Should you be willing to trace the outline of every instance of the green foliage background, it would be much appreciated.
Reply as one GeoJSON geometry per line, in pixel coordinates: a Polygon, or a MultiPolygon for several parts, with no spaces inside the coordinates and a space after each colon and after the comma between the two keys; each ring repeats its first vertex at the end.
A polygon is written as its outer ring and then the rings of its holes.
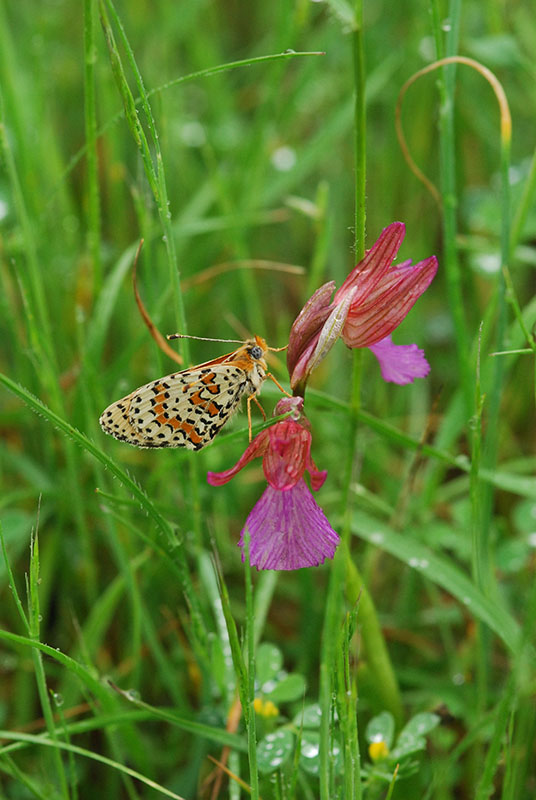
{"type": "MultiPolygon", "coordinates": [[[[138,451],[103,436],[97,422],[101,409],[130,390],[175,369],[149,336],[135,305],[130,278],[134,251],[144,237],[137,281],[147,309],[163,334],[181,327],[198,336],[242,338],[252,332],[281,347],[304,300],[326,279],[340,283],[355,263],[354,11],[344,0],[328,2],[131,2],[116,7],[150,100],[170,205],[157,207],[117,86],[100,22],[97,2],[22,2],[0,4],[0,425],[0,516],[10,570],[1,565],[0,786],[6,798],[93,797],[96,786],[103,797],[210,796],[202,785],[226,741],[237,747],[229,765],[250,783],[244,727],[233,740],[224,731],[236,684],[245,689],[247,680],[229,656],[229,642],[239,651],[245,631],[279,648],[287,672],[304,676],[306,705],[322,700],[322,676],[333,673],[339,720],[321,734],[352,742],[353,705],[341,717],[344,676],[355,686],[365,794],[370,798],[387,796],[392,767],[384,783],[371,769],[364,730],[372,715],[389,709],[400,725],[417,712],[434,711],[442,716],[414,773],[395,783],[393,797],[473,798],[534,796],[534,561],[536,504],[533,354],[494,357],[501,290],[501,231],[512,234],[509,263],[517,303],[528,331],[535,322],[534,130],[536,22],[529,3],[366,3],[363,36],[366,70],[367,248],[393,219],[405,221],[407,232],[399,260],[439,256],[437,279],[394,336],[397,343],[418,342],[431,364],[430,377],[403,388],[382,382],[376,361],[364,352],[356,449],[351,433],[352,356],[340,342],[314,376],[306,407],[314,430],[313,457],[330,475],[317,500],[339,530],[346,513],[344,459],[354,454],[350,487],[351,553],[377,610],[360,607],[347,631],[342,624],[358,595],[361,576],[346,575],[346,602],[328,581],[332,567],[254,576],[255,614],[236,543],[244,520],[264,487],[260,463],[220,490],[206,485],[206,470],[226,469],[238,459],[247,441],[245,417],[240,414],[208,450],[198,453],[138,451]],[[443,197],[444,209],[455,209],[456,230],[445,230],[443,212],[405,164],[395,133],[395,106],[404,81],[457,42],[457,52],[482,61],[503,83],[514,119],[510,163],[510,213],[502,186],[499,113],[491,88],[473,69],[456,67],[453,138],[441,126],[440,71],[419,80],[405,97],[401,118],[412,155],[434,184],[441,184],[439,136],[452,144],[455,192],[443,197]],[[386,698],[372,643],[353,635],[352,625],[377,612],[400,693],[386,698]],[[449,247],[462,274],[457,308],[447,290],[449,247]],[[251,63],[179,83],[179,78],[240,59],[251,63]],[[346,643],[342,665],[326,631],[331,618],[346,643]],[[467,335],[466,372],[460,372],[458,312],[467,335]],[[30,535],[40,529],[29,579],[30,535]],[[170,251],[171,236],[181,280],[179,288],[170,251]],[[223,574],[224,601],[213,558],[223,574]],[[477,342],[483,319],[479,374],[477,342]],[[132,693],[124,699],[109,682],[132,693]]],[[[346,750],[343,773],[321,760],[321,781],[289,761],[277,778],[261,777],[260,794],[265,797],[348,797],[346,750]]],[[[258,737],[294,718],[303,704],[301,695],[281,702],[279,721],[258,720],[258,737]]],[[[510,308],[502,350],[530,346],[510,308]]],[[[116,19],[110,20],[133,97],[140,95],[116,19]]],[[[229,348],[193,341],[186,359],[197,364],[229,348]]],[[[156,178],[163,181],[149,125],[137,103],[156,178]]],[[[275,387],[264,385],[263,404],[269,415],[279,397],[275,387]]],[[[284,359],[271,366],[285,384],[284,359]]],[[[221,796],[239,796],[224,779],[221,796]]]]}

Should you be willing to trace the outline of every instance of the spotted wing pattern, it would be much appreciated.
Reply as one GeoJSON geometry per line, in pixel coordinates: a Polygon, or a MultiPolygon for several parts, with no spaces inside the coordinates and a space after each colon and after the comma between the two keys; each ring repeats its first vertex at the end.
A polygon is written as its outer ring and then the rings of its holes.
{"type": "Polygon", "coordinates": [[[198,450],[208,444],[238,408],[242,397],[248,387],[248,375],[244,370],[230,363],[219,364],[215,363],[169,375],[146,385],[108,407],[102,414],[99,421],[103,430],[117,439],[142,448],[173,447],[184,447],[190,450],[198,450]]]}

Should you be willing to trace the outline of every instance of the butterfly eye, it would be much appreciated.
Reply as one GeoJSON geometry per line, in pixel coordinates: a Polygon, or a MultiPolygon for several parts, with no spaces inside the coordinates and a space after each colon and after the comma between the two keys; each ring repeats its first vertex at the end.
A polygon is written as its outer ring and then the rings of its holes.
{"type": "Polygon", "coordinates": [[[250,354],[252,358],[257,359],[257,360],[262,358],[263,352],[260,346],[256,345],[250,349],[250,354]]]}

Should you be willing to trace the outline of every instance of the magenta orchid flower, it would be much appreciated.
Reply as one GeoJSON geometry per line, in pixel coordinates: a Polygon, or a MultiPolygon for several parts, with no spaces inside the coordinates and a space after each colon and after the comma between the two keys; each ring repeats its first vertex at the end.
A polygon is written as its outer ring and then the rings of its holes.
{"type": "Polygon", "coordinates": [[[304,479],[305,471],[309,472],[312,489],[318,490],[324,483],[328,472],[318,470],[310,454],[312,439],[309,422],[303,414],[303,398],[283,398],[276,406],[275,416],[291,411],[293,415],[263,431],[251,442],[239,460],[232,468],[220,473],[208,472],[207,479],[212,486],[220,486],[232,479],[243,467],[256,457],[262,457],[264,474],[268,482],[267,488],[248,516],[239,541],[239,546],[244,548],[246,531],[249,531],[249,547],[250,563],[259,569],[290,570],[319,565],[327,558],[333,558],[340,537],[331,527],[321,508],[316,503],[304,479]]]}
{"type": "Polygon", "coordinates": [[[335,287],[334,282],[326,283],[308,300],[292,326],[287,354],[287,362],[293,390],[298,394],[303,394],[308,377],[326,355],[339,337],[351,348],[369,347],[378,359],[384,379],[400,384],[410,383],[417,377],[424,377],[430,369],[422,351],[415,345],[395,345],[391,339],[391,333],[403,320],[416,301],[429,286],[437,271],[437,258],[432,256],[415,265],[408,261],[395,266],[393,262],[405,235],[404,223],[395,222],[384,229],[378,240],[351,272],[330,301],[335,287]]]}

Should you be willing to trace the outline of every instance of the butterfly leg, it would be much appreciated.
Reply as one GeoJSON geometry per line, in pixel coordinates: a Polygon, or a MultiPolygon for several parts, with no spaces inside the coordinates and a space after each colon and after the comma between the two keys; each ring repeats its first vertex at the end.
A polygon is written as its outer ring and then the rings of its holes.
{"type": "Polygon", "coordinates": [[[252,442],[252,429],[251,406],[251,402],[254,401],[259,408],[265,421],[267,419],[266,415],[262,406],[257,399],[256,394],[248,396],[247,401],[248,427],[249,429],[249,441],[252,442]]]}
{"type": "Polygon", "coordinates": [[[283,394],[284,394],[288,397],[292,397],[282,386],[279,382],[274,376],[273,374],[268,372],[265,377],[269,378],[273,381],[283,394]]]}

